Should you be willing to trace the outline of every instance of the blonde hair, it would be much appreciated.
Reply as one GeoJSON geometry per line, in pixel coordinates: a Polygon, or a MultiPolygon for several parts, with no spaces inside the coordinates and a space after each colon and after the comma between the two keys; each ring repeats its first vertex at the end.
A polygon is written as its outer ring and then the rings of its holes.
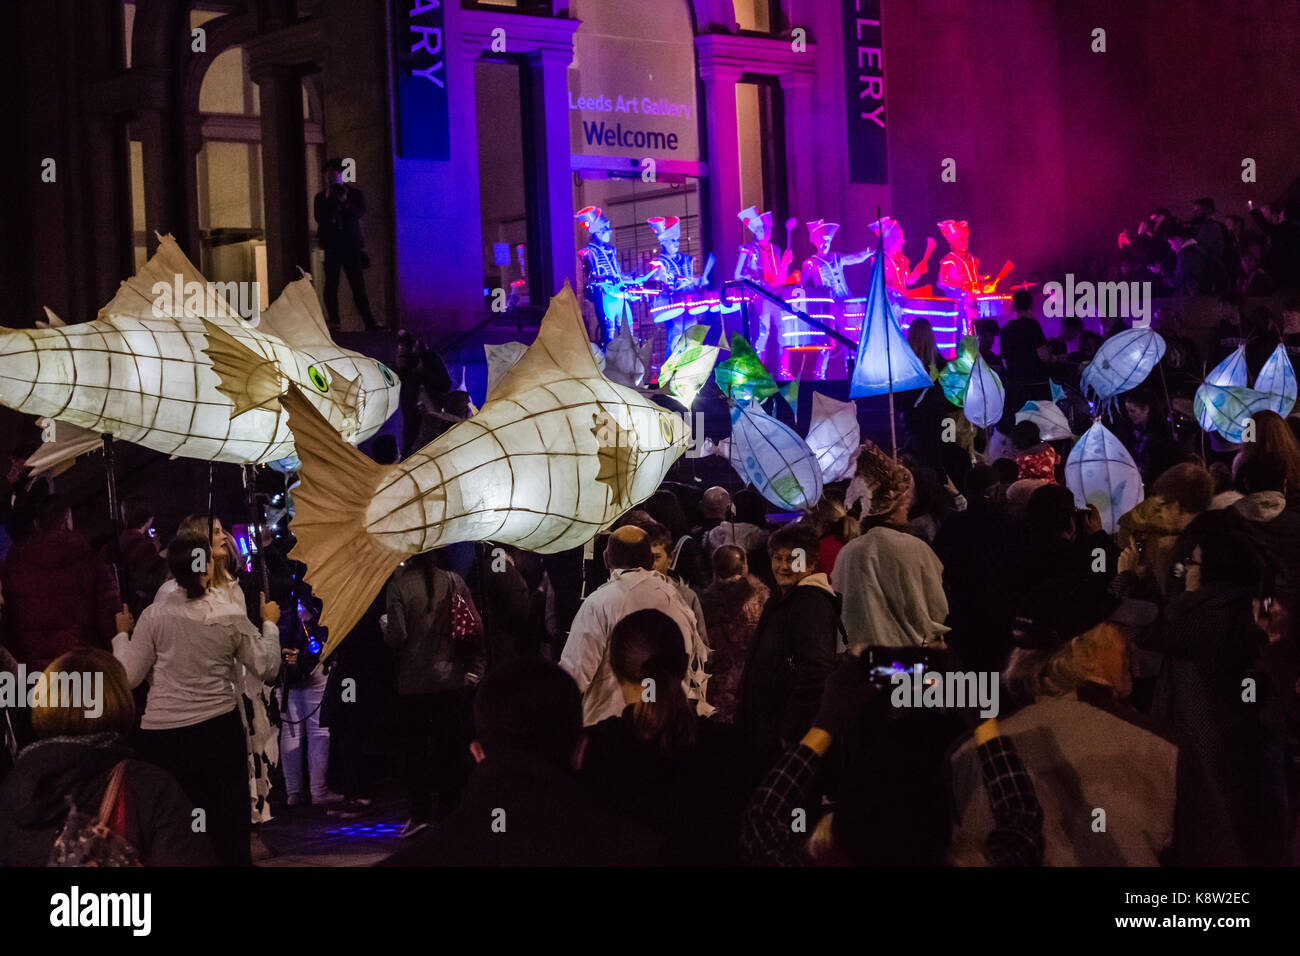
{"type": "Polygon", "coordinates": [[[132,733],[135,723],[135,705],[123,665],[110,653],[101,649],[84,647],[71,650],[56,659],[43,671],[41,684],[46,690],[34,704],[31,713],[32,730],[38,738],[87,735],[107,732],[132,733]],[[74,703],[65,699],[51,700],[49,688],[60,682],[55,675],[102,675],[98,716],[87,716],[87,710],[91,709],[85,695],[91,691],[83,687],[82,700],[74,703]]]}
{"type": "Polygon", "coordinates": [[[857,519],[850,515],[840,499],[824,494],[815,507],[811,515],[823,535],[833,533],[837,534],[845,543],[861,535],[861,527],[857,519]]]}

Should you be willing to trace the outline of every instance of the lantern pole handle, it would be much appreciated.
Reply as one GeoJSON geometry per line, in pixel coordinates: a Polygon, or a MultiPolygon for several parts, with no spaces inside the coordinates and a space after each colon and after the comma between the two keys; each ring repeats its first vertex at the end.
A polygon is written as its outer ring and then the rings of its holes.
{"type": "Polygon", "coordinates": [[[116,477],[114,440],[111,433],[102,433],[102,440],[105,460],[106,483],[110,523],[112,534],[109,544],[109,558],[119,591],[119,595],[125,602],[125,596],[121,593],[123,576],[120,549],[120,536],[122,529],[122,519],[116,477]]]}

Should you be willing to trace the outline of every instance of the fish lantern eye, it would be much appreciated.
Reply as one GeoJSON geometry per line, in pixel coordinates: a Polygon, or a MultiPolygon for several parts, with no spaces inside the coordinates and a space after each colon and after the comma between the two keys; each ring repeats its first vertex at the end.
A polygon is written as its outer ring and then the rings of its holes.
{"type": "Polygon", "coordinates": [[[661,429],[661,433],[665,442],[669,445],[675,444],[673,421],[671,417],[661,413],[659,417],[661,429]]]}
{"type": "Polygon", "coordinates": [[[383,363],[379,363],[378,367],[384,381],[387,386],[391,387],[396,384],[395,379],[391,371],[383,363]]]}
{"type": "Polygon", "coordinates": [[[328,393],[329,389],[328,379],[319,365],[310,365],[307,371],[308,378],[313,386],[322,393],[328,393]]]}

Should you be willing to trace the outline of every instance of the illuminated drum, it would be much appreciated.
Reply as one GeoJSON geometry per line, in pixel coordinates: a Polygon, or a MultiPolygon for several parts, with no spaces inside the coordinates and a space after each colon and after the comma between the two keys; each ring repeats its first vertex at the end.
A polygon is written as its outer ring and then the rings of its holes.
{"type": "Polygon", "coordinates": [[[906,334],[912,322],[919,318],[925,318],[931,325],[938,349],[950,357],[955,353],[961,337],[961,323],[958,301],[952,298],[930,295],[908,295],[894,301],[894,305],[900,326],[906,334]]]}

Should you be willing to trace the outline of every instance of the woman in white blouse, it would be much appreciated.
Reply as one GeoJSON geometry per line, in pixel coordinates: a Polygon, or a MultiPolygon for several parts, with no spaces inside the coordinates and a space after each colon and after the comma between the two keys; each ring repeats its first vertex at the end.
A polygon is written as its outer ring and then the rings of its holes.
{"type": "Polygon", "coordinates": [[[278,606],[262,597],[262,630],[260,634],[243,613],[212,588],[211,549],[205,536],[181,532],[168,546],[167,563],[180,592],[173,600],[159,600],[144,610],[134,627],[128,614],[121,621],[127,625],[114,640],[114,653],[123,664],[132,688],[148,677],[150,685],[137,743],[141,755],[172,772],[194,804],[193,826],[207,831],[222,865],[249,865],[249,820],[244,728],[237,710],[236,683],[240,664],[265,681],[274,677],[280,666],[278,606]]]}

